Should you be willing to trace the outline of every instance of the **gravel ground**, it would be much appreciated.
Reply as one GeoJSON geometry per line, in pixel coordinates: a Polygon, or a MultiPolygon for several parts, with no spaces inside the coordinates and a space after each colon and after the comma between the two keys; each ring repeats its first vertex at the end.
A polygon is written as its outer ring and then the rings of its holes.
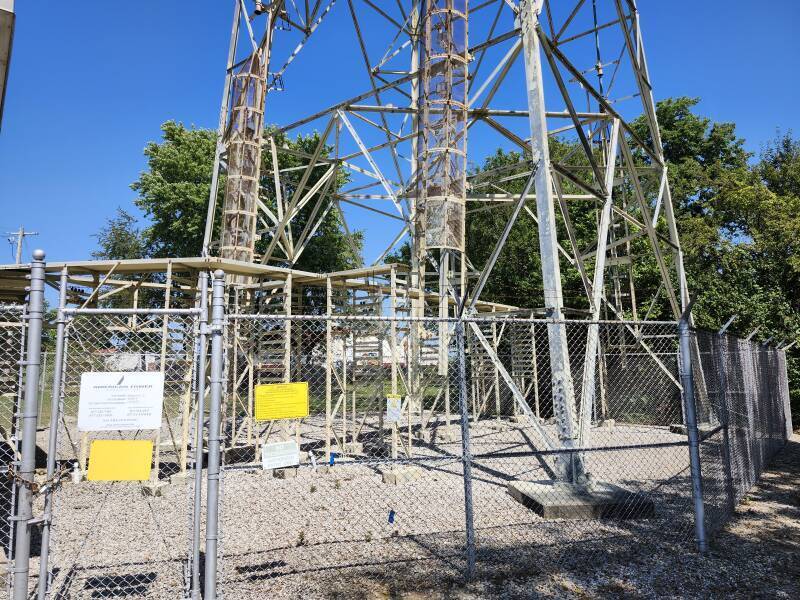
{"type": "MultiPolygon", "coordinates": [[[[649,519],[574,521],[544,521],[509,497],[504,487],[511,478],[546,479],[550,461],[522,455],[500,459],[476,458],[474,474],[477,568],[474,582],[464,586],[463,483],[459,441],[419,445],[416,478],[398,486],[382,484],[379,460],[341,461],[327,474],[302,466],[296,478],[277,479],[262,471],[230,468],[222,480],[220,589],[229,600],[242,598],[545,597],[707,597],[721,595],[800,597],[798,585],[800,441],[796,436],[737,512],[737,517],[716,539],[709,557],[700,557],[692,551],[692,522],[685,446],[591,453],[587,466],[594,476],[645,494],[656,503],[656,516],[649,519]]],[[[174,479],[159,498],[143,497],[140,484],[66,483],[59,495],[53,553],[57,570],[55,598],[180,598],[183,594],[184,559],[189,547],[191,481],[174,479]]],[[[473,427],[473,454],[523,450],[528,429],[487,422],[473,427]]],[[[681,441],[665,429],[618,426],[611,430],[595,429],[591,446],[681,441]]],[[[315,439],[313,422],[303,439],[315,439]]]]}

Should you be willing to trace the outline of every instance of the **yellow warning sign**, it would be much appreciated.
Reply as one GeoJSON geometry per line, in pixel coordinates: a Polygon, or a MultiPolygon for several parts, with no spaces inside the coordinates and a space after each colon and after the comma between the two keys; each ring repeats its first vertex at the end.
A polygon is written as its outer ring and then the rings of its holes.
{"type": "Polygon", "coordinates": [[[151,470],[153,449],[153,442],[149,440],[94,440],[91,445],[89,459],[89,465],[87,477],[88,481],[139,481],[149,479],[151,470]]]}
{"type": "Polygon", "coordinates": [[[308,416],[309,408],[308,382],[298,382],[294,383],[274,384],[264,384],[255,386],[255,419],[261,421],[300,418],[308,416]]]}

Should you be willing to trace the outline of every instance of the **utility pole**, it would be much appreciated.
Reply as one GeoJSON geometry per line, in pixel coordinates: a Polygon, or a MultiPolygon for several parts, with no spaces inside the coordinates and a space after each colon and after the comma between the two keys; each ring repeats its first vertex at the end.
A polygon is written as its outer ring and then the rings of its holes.
{"type": "Polygon", "coordinates": [[[20,226],[19,230],[15,232],[5,232],[9,237],[8,239],[10,243],[14,244],[14,238],[16,238],[16,245],[15,260],[16,264],[21,264],[23,244],[24,238],[28,236],[37,236],[39,232],[25,231],[23,226],[20,226]]]}

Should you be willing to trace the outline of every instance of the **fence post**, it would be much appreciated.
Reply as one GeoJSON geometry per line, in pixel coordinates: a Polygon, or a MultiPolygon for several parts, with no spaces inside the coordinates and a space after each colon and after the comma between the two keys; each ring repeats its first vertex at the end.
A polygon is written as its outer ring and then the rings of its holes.
{"type": "Polygon", "coordinates": [[[16,534],[13,567],[13,600],[26,600],[28,596],[29,565],[31,540],[32,494],[35,472],[36,435],[38,412],[38,391],[40,371],[45,275],[44,251],[38,249],[33,252],[30,273],[30,282],[27,317],[28,325],[27,346],[25,360],[25,385],[20,430],[22,434],[21,447],[21,458],[18,471],[18,504],[16,514],[13,519],[16,523],[16,534]]]}
{"type": "Polygon", "coordinates": [[[697,425],[691,351],[691,334],[688,317],[691,304],[680,318],[678,325],[679,335],[681,384],[683,388],[684,405],[688,437],[693,500],[694,504],[696,540],[699,552],[705,553],[708,548],[706,536],[699,443],[699,434],[697,425]]]}
{"type": "Polygon", "coordinates": [[[217,565],[219,483],[221,451],[220,447],[221,435],[220,429],[223,376],[223,330],[224,308],[224,271],[218,270],[213,273],[212,290],[211,365],[210,384],[210,397],[208,435],[207,500],[204,600],[216,600],[217,565]]]}
{"type": "Polygon", "coordinates": [[[727,353],[727,345],[724,331],[720,331],[716,336],[715,345],[718,358],[718,379],[720,406],[720,416],[722,421],[723,445],[723,464],[725,472],[725,485],[727,500],[727,510],[731,516],[735,511],[735,492],[733,484],[731,457],[730,428],[728,400],[727,353]]]}
{"type": "Polygon", "coordinates": [[[459,391],[458,396],[459,400],[462,446],[463,477],[464,483],[466,542],[466,571],[465,576],[468,581],[473,577],[475,569],[475,548],[471,461],[472,461],[470,440],[468,398],[467,392],[464,323],[460,317],[455,323],[458,360],[458,374],[457,378],[459,391]]]}
{"type": "Polygon", "coordinates": [[[60,416],[62,371],[64,359],[64,349],[66,325],[66,317],[63,311],[66,306],[67,280],[67,268],[63,267],[61,274],[59,292],[59,306],[57,316],[57,328],[53,370],[53,381],[52,385],[50,419],[48,435],[47,468],[47,479],[50,483],[46,486],[44,504],[44,518],[41,542],[38,593],[38,600],[45,600],[49,592],[50,581],[49,556],[52,516],[52,505],[54,488],[57,482],[53,481],[55,474],[57,449],[58,445],[58,423],[60,416]]]}
{"type": "Polygon", "coordinates": [[[204,271],[199,274],[199,303],[200,311],[198,335],[198,348],[197,395],[195,440],[194,481],[194,498],[193,513],[191,595],[192,600],[200,600],[200,559],[202,515],[202,472],[203,466],[205,397],[207,346],[208,320],[208,274],[204,271]]]}

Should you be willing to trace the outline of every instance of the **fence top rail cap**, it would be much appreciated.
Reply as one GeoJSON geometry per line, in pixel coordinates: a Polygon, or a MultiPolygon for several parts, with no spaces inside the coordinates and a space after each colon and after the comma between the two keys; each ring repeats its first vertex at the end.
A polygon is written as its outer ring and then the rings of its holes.
{"type": "Polygon", "coordinates": [[[192,308],[184,309],[176,308],[172,309],[156,308],[152,309],[144,308],[63,308],[64,314],[77,315],[139,315],[143,316],[154,315],[178,316],[185,315],[200,315],[202,311],[198,308],[192,308]]]}
{"type": "Polygon", "coordinates": [[[498,315],[479,315],[460,319],[456,317],[421,317],[378,315],[349,315],[345,314],[323,315],[295,315],[232,313],[227,315],[228,319],[237,320],[252,320],[311,321],[360,321],[453,323],[461,322],[468,323],[506,323],[537,324],[594,325],[605,325],[660,326],[677,327],[677,321],[648,321],[614,320],[558,319],[511,317],[505,317],[498,315]]]}

